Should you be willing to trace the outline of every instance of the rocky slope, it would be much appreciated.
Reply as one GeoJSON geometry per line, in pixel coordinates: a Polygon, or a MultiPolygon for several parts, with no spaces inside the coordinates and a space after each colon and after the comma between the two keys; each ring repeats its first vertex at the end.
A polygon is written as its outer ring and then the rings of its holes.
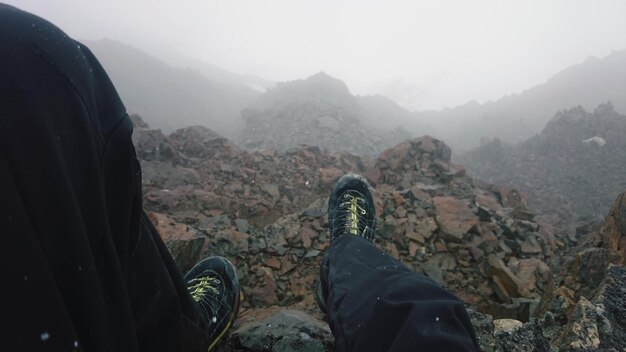
{"type": "Polygon", "coordinates": [[[388,147],[410,137],[409,133],[399,126],[400,121],[386,119],[386,124],[380,121],[385,114],[376,115],[375,111],[393,111],[395,117],[404,116],[409,113],[391,102],[380,103],[380,99],[355,98],[349,91],[345,83],[324,73],[319,73],[306,79],[280,83],[260,96],[254,103],[242,111],[242,115],[247,123],[237,142],[244,147],[253,150],[268,147],[283,151],[297,148],[302,144],[322,146],[332,151],[345,151],[360,155],[376,155],[388,147]],[[364,113],[366,106],[377,106],[378,110],[372,108],[368,114],[364,113]]]}
{"type": "MultiPolygon", "coordinates": [[[[558,231],[544,218],[534,216],[526,206],[524,197],[517,190],[480,183],[467,176],[463,168],[450,162],[450,150],[444,143],[426,136],[405,142],[385,151],[376,160],[368,161],[350,154],[331,154],[320,148],[303,146],[285,153],[267,149],[251,152],[244,151],[208,129],[190,126],[167,136],[156,130],[150,130],[135,116],[136,128],[133,136],[143,168],[144,204],[183,272],[199,258],[209,254],[223,254],[236,264],[243,288],[244,301],[238,322],[222,348],[229,351],[284,350],[332,351],[332,335],[314,302],[313,294],[323,253],[328,244],[326,202],[330,186],[346,171],[364,174],[374,186],[379,225],[376,232],[376,243],[415,270],[428,275],[462,298],[473,311],[472,317],[479,332],[484,350],[509,350],[530,351],[539,346],[555,346],[573,336],[575,316],[552,329],[563,332],[564,339],[553,342],[543,335],[544,327],[537,322],[550,312],[554,316],[564,316],[564,308],[552,309],[550,295],[561,281],[553,279],[576,261],[556,260],[579,240],[558,231]],[[524,343],[514,344],[518,350],[510,347],[516,338],[524,343]]],[[[600,342],[618,347],[619,336],[605,331],[600,342]],[[617,337],[617,342],[604,342],[617,337]]],[[[612,270],[606,270],[593,275],[594,280],[611,281],[612,270]]],[[[606,284],[612,298],[624,287],[614,283],[606,284]]],[[[606,294],[585,295],[593,303],[608,299],[606,294]]]]}
{"type": "Polygon", "coordinates": [[[599,106],[592,114],[579,107],[560,112],[549,122],[541,133],[516,146],[511,146],[498,140],[493,141],[460,156],[457,161],[466,166],[470,174],[490,182],[509,185],[517,188],[528,195],[530,206],[545,213],[554,213],[565,219],[575,219],[579,217],[600,219],[606,214],[615,195],[626,188],[624,177],[626,173],[626,137],[626,116],[616,113],[611,102],[599,106]]]}

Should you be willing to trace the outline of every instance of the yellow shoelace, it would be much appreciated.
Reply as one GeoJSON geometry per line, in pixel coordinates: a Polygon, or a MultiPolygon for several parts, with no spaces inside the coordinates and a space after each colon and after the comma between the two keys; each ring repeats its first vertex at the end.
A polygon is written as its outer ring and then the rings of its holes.
{"type": "Polygon", "coordinates": [[[194,285],[189,286],[188,289],[195,301],[199,301],[206,292],[210,291],[215,294],[219,294],[219,290],[214,286],[220,283],[219,279],[212,277],[205,276],[205,277],[191,279],[191,283],[194,285]]]}
{"type": "Polygon", "coordinates": [[[358,235],[358,227],[361,214],[362,215],[366,215],[367,211],[359,205],[359,202],[365,203],[365,199],[352,195],[348,194],[344,194],[344,198],[348,200],[341,203],[339,207],[347,207],[348,215],[346,224],[346,228],[350,233],[354,235],[358,235]]]}

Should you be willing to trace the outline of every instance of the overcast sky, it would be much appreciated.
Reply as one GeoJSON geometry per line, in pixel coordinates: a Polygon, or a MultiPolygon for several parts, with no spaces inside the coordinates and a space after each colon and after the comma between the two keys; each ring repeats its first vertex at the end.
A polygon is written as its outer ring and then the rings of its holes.
{"type": "Polygon", "coordinates": [[[483,102],[521,91],[546,81],[550,76],[591,56],[604,57],[614,50],[626,49],[626,0],[592,0],[446,1],[388,0],[380,1],[358,0],[181,0],[177,1],[155,0],[7,0],[11,4],[49,19],[76,39],[98,39],[106,37],[144,48],[164,46],[237,73],[252,73],[273,81],[300,79],[322,70],[345,81],[354,94],[383,94],[414,110],[454,107],[472,100],[483,102]]]}

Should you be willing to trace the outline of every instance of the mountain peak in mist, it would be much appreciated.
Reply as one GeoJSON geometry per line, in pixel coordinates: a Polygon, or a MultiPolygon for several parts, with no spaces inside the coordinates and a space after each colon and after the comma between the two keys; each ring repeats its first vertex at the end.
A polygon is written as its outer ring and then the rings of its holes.
{"type": "Polygon", "coordinates": [[[603,58],[590,57],[581,63],[562,70],[554,75],[544,83],[528,89],[518,94],[507,95],[500,99],[482,104],[468,104],[451,109],[434,112],[417,112],[416,116],[426,119],[435,126],[435,136],[448,142],[457,153],[476,147],[481,140],[497,138],[510,143],[519,143],[540,132],[557,112],[565,108],[579,105],[589,111],[607,101],[612,101],[615,110],[622,113],[626,112],[626,50],[618,50],[603,58]]]}
{"type": "Polygon", "coordinates": [[[307,101],[321,101],[337,107],[341,107],[350,111],[356,111],[356,102],[355,98],[350,92],[346,84],[342,81],[323,72],[320,72],[305,79],[301,79],[290,81],[277,83],[275,87],[270,89],[264,94],[262,94],[252,107],[258,109],[273,107],[277,104],[289,104],[307,101]]]}

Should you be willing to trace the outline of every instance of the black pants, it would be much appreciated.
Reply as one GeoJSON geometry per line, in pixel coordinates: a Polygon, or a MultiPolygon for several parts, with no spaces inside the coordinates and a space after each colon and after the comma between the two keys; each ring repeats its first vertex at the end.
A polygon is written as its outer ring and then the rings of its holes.
{"type": "Polygon", "coordinates": [[[327,313],[330,325],[336,340],[336,351],[474,351],[479,349],[476,337],[463,303],[432,280],[420,274],[415,273],[383,251],[361,237],[349,235],[343,235],[332,242],[322,262],[322,284],[326,293],[327,313]]]}
{"type": "Polygon", "coordinates": [[[208,345],[206,325],[189,295],[168,251],[142,210],[141,173],[131,140],[132,125],[116,92],[104,71],[89,50],[46,21],[6,5],[0,5],[0,334],[0,351],[149,351],[207,351],[208,345]]]}

